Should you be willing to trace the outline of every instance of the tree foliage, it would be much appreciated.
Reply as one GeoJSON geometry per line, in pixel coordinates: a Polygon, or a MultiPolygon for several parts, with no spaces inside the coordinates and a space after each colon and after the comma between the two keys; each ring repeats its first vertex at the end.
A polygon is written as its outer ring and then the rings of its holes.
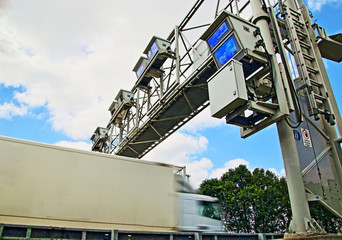
{"type": "MultiPolygon", "coordinates": [[[[222,175],[221,179],[215,179],[204,180],[201,184],[199,189],[202,194],[209,195],[218,198],[221,202],[223,213],[223,221],[225,228],[228,232],[243,232],[248,233],[253,232],[264,233],[279,232],[283,233],[289,225],[292,216],[289,198],[286,181],[283,177],[279,178],[272,172],[257,168],[250,172],[245,165],[241,165],[235,169],[231,169],[222,175]]],[[[336,217],[317,202],[310,202],[310,209],[312,217],[329,233],[337,233],[341,228],[342,224],[342,220],[336,217]]]]}
{"type": "Polygon", "coordinates": [[[240,165],[238,168],[229,170],[219,179],[204,180],[200,186],[200,191],[204,194],[219,198],[222,204],[224,224],[227,231],[232,232],[284,232],[291,218],[291,213],[285,178],[279,178],[270,171],[266,171],[257,168],[251,173],[245,165],[240,165]]]}
{"type": "Polygon", "coordinates": [[[342,219],[339,218],[334,215],[325,208],[318,202],[310,202],[309,205],[310,207],[311,217],[317,221],[323,228],[326,232],[331,233],[336,233],[340,232],[342,225],[342,219]]]}

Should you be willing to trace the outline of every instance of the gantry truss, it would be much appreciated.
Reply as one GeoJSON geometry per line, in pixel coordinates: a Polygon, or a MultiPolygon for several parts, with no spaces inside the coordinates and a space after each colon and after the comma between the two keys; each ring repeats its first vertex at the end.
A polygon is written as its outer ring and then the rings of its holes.
{"type": "Polygon", "coordinates": [[[249,7],[249,1],[230,1],[225,7],[218,0],[214,11],[209,19],[205,22],[198,22],[195,15],[200,12],[200,7],[205,7],[204,0],[198,0],[181,23],[173,29],[171,33],[165,40],[171,44],[169,50],[162,53],[158,52],[154,60],[153,64],[157,61],[165,61],[158,72],[150,73],[148,80],[137,81],[131,91],[134,96],[131,102],[126,104],[131,106],[124,114],[123,119],[118,123],[111,119],[108,124],[108,137],[105,144],[101,145],[100,150],[96,145],[93,149],[103,151],[108,153],[140,158],[147,153],[199,113],[209,105],[209,101],[207,81],[218,69],[204,42],[199,39],[200,36],[218,14],[223,10],[227,10],[238,15],[248,15],[249,7]],[[195,18],[195,23],[191,20],[195,18]]]}

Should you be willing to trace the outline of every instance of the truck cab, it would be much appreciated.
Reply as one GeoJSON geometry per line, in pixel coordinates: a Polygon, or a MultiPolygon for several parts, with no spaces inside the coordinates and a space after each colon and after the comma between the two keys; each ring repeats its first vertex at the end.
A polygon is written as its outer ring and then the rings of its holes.
{"type": "Polygon", "coordinates": [[[178,228],[177,230],[182,231],[222,232],[221,213],[220,205],[218,199],[211,197],[203,195],[188,193],[178,193],[179,199],[179,212],[180,210],[178,228]]]}

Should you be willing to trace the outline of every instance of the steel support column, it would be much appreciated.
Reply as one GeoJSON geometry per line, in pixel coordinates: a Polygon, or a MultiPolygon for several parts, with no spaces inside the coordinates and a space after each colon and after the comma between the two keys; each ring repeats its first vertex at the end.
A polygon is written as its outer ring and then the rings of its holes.
{"type": "Polygon", "coordinates": [[[284,119],[276,123],[281,147],[284,164],[286,175],[287,183],[291,206],[293,216],[289,231],[296,233],[305,233],[308,231],[308,227],[306,223],[311,220],[308,202],[306,197],[306,193],[303,181],[302,176],[298,154],[293,134],[293,130],[289,127],[284,119]]]}
{"type": "MultiPolygon", "coordinates": [[[[311,217],[307,200],[306,193],[302,177],[299,158],[292,129],[287,124],[285,118],[277,122],[277,127],[282,153],[286,173],[288,189],[289,193],[293,218],[290,227],[290,232],[301,233],[307,233],[308,228],[306,223],[311,220],[311,217]]],[[[281,79],[279,67],[276,60],[275,53],[273,49],[273,45],[268,23],[269,16],[265,11],[260,0],[251,0],[251,7],[252,5],[254,23],[259,27],[265,43],[265,45],[268,51],[272,56],[273,72],[274,70],[273,76],[275,76],[278,83],[275,87],[279,87],[281,79]]],[[[277,92],[277,96],[280,106],[285,105],[280,101],[286,101],[286,98],[278,95],[279,89],[277,92]]]]}

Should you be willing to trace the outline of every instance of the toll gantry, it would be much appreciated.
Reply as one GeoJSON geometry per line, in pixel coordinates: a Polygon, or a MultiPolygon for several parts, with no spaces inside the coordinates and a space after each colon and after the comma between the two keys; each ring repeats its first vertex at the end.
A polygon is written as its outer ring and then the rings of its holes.
{"type": "Polygon", "coordinates": [[[304,201],[319,201],[336,215],[342,217],[341,193],[342,189],[341,145],[342,119],[321,57],[340,62],[342,59],[342,34],[328,36],[324,28],[312,23],[307,9],[301,0],[270,1],[244,0],[217,1],[212,13],[215,19],[202,18],[210,15],[206,1],[198,0],[181,23],[172,30],[168,37],[164,38],[153,36],[133,69],[137,79],[131,90],[120,90],[109,108],[111,117],[106,127],[98,127],[92,137],[93,145],[92,150],[112,154],[140,158],[189,121],[209,105],[212,117],[225,118],[226,123],[241,127],[241,137],[246,138],[276,122],[287,176],[290,196],[294,196],[291,201],[293,211],[302,214],[296,217],[303,223],[295,223],[298,231],[304,231],[309,225],[313,227],[314,223],[304,224],[303,219],[310,219],[307,208],[301,206],[304,201]],[[298,190],[301,186],[299,182],[304,183],[302,190],[298,190]]]}
{"type": "MultiPolygon", "coordinates": [[[[309,114],[319,120],[321,114],[333,125],[334,117],[314,54],[303,17],[298,11],[286,6],[286,2],[272,2],[272,17],[269,13],[267,18],[271,19],[269,26],[275,48],[286,49],[287,54],[292,54],[299,67],[292,71],[298,72],[302,80],[297,87],[291,82],[278,80],[283,77],[271,69],[276,64],[269,53],[272,49],[267,49],[259,29],[253,22],[255,18],[252,12],[250,1],[231,1],[225,6],[221,6],[220,1],[217,2],[214,22],[188,27],[190,21],[200,9],[204,1],[197,1],[180,25],[175,27],[166,40],[154,35],[133,70],[136,74],[137,80],[130,91],[121,89],[108,109],[111,113],[111,118],[106,128],[98,128],[92,137],[94,150],[108,153],[140,158],[195,116],[210,104],[213,117],[221,118],[226,116],[226,122],[242,127],[242,137],[247,137],[289,114],[291,110],[296,110],[297,116],[300,120],[298,101],[288,90],[305,92],[309,106],[309,114]],[[282,39],[277,39],[274,31],[279,31],[282,39]],[[192,43],[188,40],[187,35],[196,40],[192,43]],[[225,81],[224,78],[232,78],[236,81],[225,81]]],[[[341,43],[326,36],[320,42],[342,45],[341,43]]],[[[288,60],[283,57],[283,63],[289,65],[288,60]]],[[[282,74],[288,74],[285,67],[282,74]]]]}
{"type": "MultiPolygon", "coordinates": [[[[195,116],[209,105],[209,94],[214,117],[221,118],[229,113],[227,117],[227,123],[235,124],[244,128],[242,136],[245,137],[267,126],[283,116],[288,111],[286,104],[281,105],[272,101],[276,94],[273,82],[269,69],[271,65],[267,51],[263,45],[262,38],[256,25],[238,16],[247,12],[249,3],[236,5],[236,1],[231,1],[220,10],[217,4],[215,22],[194,26],[187,27],[189,21],[199,9],[204,1],[197,1],[194,6],[180,25],[175,27],[167,39],[154,36],[147,46],[142,57],[138,61],[133,70],[138,78],[131,91],[121,90],[109,108],[112,116],[107,126],[108,133],[104,131],[102,135],[97,134],[102,128],[97,129],[92,138],[94,144],[92,150],[140,158],[195,116]],[[185,35],[192,31],[204,28],[193,44],[185,35]],[[236,90],[226,91],[227,84],[222,78],[227,77],[237,79],[232,86],[236,90]],[[249,97],[243,89],[248,89],[253,99],[249,97]],[[247,109],[251,111],[248,116],[242,116],[247,109]],[[252,88],[246,88],[246,84],[253,86],[252,88]],[[246,77],[248,81],[239,81],[246,77]],[[208,84],[212,86],[208,91],[208,84]],[[229,64],[229,68],[223,67],[229,64]],[[221,99],[225,94],[225,99],[221,99]]],[[[194,38],[194,34],[190,33],[190,37],[194,38]]]]}

